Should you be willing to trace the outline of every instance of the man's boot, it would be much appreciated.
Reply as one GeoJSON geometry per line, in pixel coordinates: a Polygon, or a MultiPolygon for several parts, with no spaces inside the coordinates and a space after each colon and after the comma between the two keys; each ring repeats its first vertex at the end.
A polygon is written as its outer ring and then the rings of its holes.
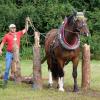
{"type": "Polygon", "coordinates": [[[8,82],[9,81],[5,80],[3,82],[3,89],[7,88],[7,84],[8,82]]]}

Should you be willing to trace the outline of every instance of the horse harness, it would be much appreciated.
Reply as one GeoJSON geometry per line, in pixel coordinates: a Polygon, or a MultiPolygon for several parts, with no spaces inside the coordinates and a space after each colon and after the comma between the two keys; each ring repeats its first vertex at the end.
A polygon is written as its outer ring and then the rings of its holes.
{"type": "Polygon", "coordinates": [[[78,48],[80,44],[80,40],[79,35],[80,32],[77,32],[71,31],[67,29],[65,29],[65,27],[68,23],[67,17],[65,17],[64,22],[60,27],[58,30],[58,32],[57,32],[53,41],[50,45],[51,52],[53,50],[60,45],[60,46],[62,50],[62,52],[66,50],[74,50],[78,48]],[[68,34],[71,33],[76,34],[76,38],[75,43],[71,45],[68,43],[67,42],[65,39],[65,35],[64,37],[65,31],[67,35],[68,34]]]}

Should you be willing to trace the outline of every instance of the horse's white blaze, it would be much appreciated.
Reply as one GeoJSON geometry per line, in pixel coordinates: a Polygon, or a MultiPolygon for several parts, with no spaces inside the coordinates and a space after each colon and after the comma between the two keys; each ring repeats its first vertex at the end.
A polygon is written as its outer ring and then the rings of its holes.
{"type": "Polygon", "coordinates": [[[50,70],[49,73],[49,80],[48,82],[51,86],[53,83],[52,74],[50,70]]]}
{"type": "Polygon", "coordinates": [[[59,77],[58,81],[59,87],[59,91],[64,91],[63,84],[64,86],[64,78],[63,77],[59,77]]]}

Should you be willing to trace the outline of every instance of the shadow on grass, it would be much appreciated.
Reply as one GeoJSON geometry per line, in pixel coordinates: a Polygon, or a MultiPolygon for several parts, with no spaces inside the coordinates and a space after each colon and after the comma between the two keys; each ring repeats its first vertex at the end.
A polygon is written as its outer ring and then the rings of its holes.
{"type": "MultiPolygon", "coordinates": [[[[100,91],[98,90],[96,90],[90,89],[86,91],[82,90],[81,86],[80,88],[79,86],[79,91],[77,92],[73,92],[73,87],[69,85],[68,86],[64,86],[65,92],[68,94],[76,94],[81,96],[85,96],[94,97],[100,98],[100,91]]],[[[43,86],[44,89],[51,89],[53,92],[53,90],[56,91],[58,90],[57,85],[53,85],[53,87],[51,88],[48,87],[48,84],[45,83],[43,86]]]]}

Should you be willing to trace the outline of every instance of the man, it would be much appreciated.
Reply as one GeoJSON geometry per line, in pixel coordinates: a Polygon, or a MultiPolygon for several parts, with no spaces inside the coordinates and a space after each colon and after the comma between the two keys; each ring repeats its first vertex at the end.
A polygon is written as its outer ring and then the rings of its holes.
{"type": "Polygon", "coordinates": [[[14,24],[10,24],[9,27],[9,32],[6,34],[4,36],[1,43],[0,48],[0,55],[2,55],[2,50],[4,46],[4,44],[7,44],[6,61],[6,66],[4,76],[4,85],[3,83],[4,87],[6,87],[8,79],[10,67],[11,67],[12,60],[14,56],[13,51],[13,45],[15,40],[17,45],[18,45],[18,50],[20,47],[20,40],[23,35],[28,31],[28,27],[29,17],[26,18],[25,28],[26,29],[24,29],[20,31],[16,32],[16,25],[14,24]]]}

